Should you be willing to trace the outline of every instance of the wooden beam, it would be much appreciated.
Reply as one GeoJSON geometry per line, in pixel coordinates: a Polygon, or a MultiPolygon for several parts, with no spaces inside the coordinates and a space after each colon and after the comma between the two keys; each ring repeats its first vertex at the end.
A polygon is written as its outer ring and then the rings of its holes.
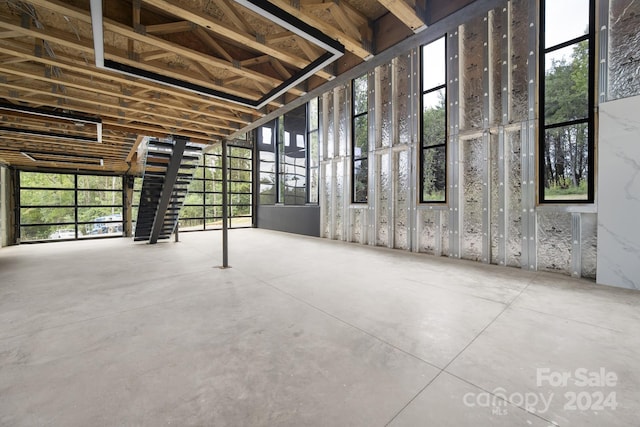
{"type": "Polygon", "coordinates": [[[274,68],[283,78],[283,79],[287,79],[291,77],[291,75],[287,69],[276,59],[271,57],[270,62],[271,64],[274,68]]]}
{"type": "MultiPolygon", "coordinates": [[[[166,100],[159,100],[140,98],[141,94],[133,94],[129,95],[117,90],[117,86],[94,79],[89,79],[76,76],[72,74],[59,77],[48,77],[43,73],[39,67],[35,66],[22,67],[18,69],[9,66],[9,64],[1,64],[0,70],[10,75],[16,75],[24,77],[28,79],[39,80],[44,82],[65,85],[66,87],[78,89],[90,93],[95,93],[98,97],[102,96],[109,97],[117,96],[122,99],[132,102],[141,102],[150,105],[158,111],[168,110],[167,116],[175,115],[176,111],[186,114],[194,114],[193,108],[186,108],[181,105],[176,105],[166,100]]],[[[220,119],[225,120],[238,120],[230,115],[222,115],[209,112],[198,112],[198,114],[204,114],[208,116],[208,121],[220,119]]],[[[234,129],[234,127],[229,127],[229,129],[234,129]]],[[[248,122],[242,122],[244,125],[248,122]]]]}
{"type": "Polygon", "coordinates": [[[233,63],[234,59],[220,44],[207,33],[207,31],[200,27],[196,27],[195,33],[198,38],[207,46],[211,49],[219,54],[224,58],[231,63],[233,63]]]}
{"type": "MultiPolygon", "coordinates": [[[[159,8],[173,15],[192,22],[219,35],[242,44],[249,48],[257,50],[274,57],[283,62],[293,66],[299,69],[306,67],[310,62],[289,53],[283,50],[274,48],[262,43],[258,40],[253,35],[239,32],[235,29],[203,12],[177,5],[165,0],[143,0],[143,2],[159,8]]],[[[332,78],[330,74],[321,71],[317,74],[325,78],[332,78]]]]}
{"type": "MultiPolygon", "coordinates": [[[[70,107],[77,111],[95,115],[103,118],[108,117],[117,120],[127,117],[120,114],[123,112],[130,115],[128,119],[139,120],[144,120],[144,116],[148,116],[158,125],[177,129],[192,130],[198,132],[199,130],[193,128],[188,122],[188,120],[176,120],[175,115],[160,113],[156,111],[141,111],[131,108],[122,106],[115,102],[109,102],[103,97],[92,99],[88,97],[86,93],[77,93],[70,91],[70,93],[65,95],[62,103],[57,95],[52,93],[44,88],[40,90],[13,85],[0,83],[0,88],[6,88],[6,93],[0,92],[5,99],[22,100],[32,96],[38,96],[37,101],[41,105],[46,105],[50,107],[57,108],[64,106],[70,107]],[[24,92],[21,93],[16,91],[29,91],[28,97],[24,92]],[[53,100],[47,101],[46,97],[51,97],[53,100]]],[[[205,124],[207,128],[206,134],[224,136],[229,132],[224,132],[205,124]]]]}
{"type": "Polygon", "coordinates": [[[426,28],[426,24],[418,15],[415,9],[403,0],[378,0],[381,4],[414,32],[418,32],[426,28]]]}
{"type": "Polygon", "coordinates": [[[216,6],[223,12],[225,18],[239,29],[247,33],[251,34],[255,36],[255,31],[251,25],[244,18],[227,0],[223,0],[215,2],[216,6]]]}
{"type": "MultiPolygon", "coordinates": [[[[282,83],[282,82],[272,77],[264,75],[256,71],[234,66],[227,61],[207,55],[152,35],[140,34],[133,29],[117,22],[104,18],[104,29],[133,40],[172,52],[179,56],[193,60],[219,68],[223,70],[261,81],[274,87],[282,83]]],[[[19,32],[25,35],[45,40],[88,53],[93,54],[93,42],[80,40],[64,32],[50,28],[44,29],[33,28],[29,29],[22,27],[17,19],[6,16],[0,15],[0,27],[19,32]]],[[[150,71],[162,73],[164,70],[150,69],[149,64],[142,64],[130,60],[127,54],[117,54],[117,49],[105,46],[105,56],[130,65],[148,69],[150,71]]],[[[42,6],[47,8],[49,4],[58,5],[57,9],[62,9],[62,13],[72,14],[80,20],[87,23],[91,23],[91,16],[84,11],[70,6],[61,6],[57,0],[46,0],[42,6]]],[[[43,0],[35,0],[31,3],[39,3],[43,0]]]]}
{"type": "Polygon", "coordinates": [[[349,18],[343,10],[339,5],[334,3],[330,9],[329,9],[332,16],[337,23],[344,32],[350,37],[357,39],[361,36],[357,26],[354,22],[349,19],[349,18]]]}
{"type": "Polygon", "coordinates": [[[271,58],[267,55],[262,55],[256,57],[240,61],[240,65],[243,66],[252,66],[264,63],[269,62],[271,58]]]}
{"type": "Polygon", "coordinates": [[[169,56],[176,55],[172,52],[168,52],[163,50],[156,50],[154,51],[150,51],[141,53],[138,57],[142,62],[158,60],[169,56]]]}
{"type": "Polygon", "coordinates": [[[131,162],[134,156],[137,152],[139,146],[144,139],[144,135],[138,135],[126,158],[126,162],[131,162]]]}
{"type": "Polygon", "coordinates": [[[195,26],[187,21],[178,21],[174,22],[161,24],[149,25],[144,27],[146,32],[149,34],[158,35],[163,35],[182,32],[188,32],[193,30],[195,26]]]}
{"type": "Polygon", "coordinates": [[[306,12],[294,6],[294,3],[287,0],[271,0],[269,1],[283,10],[312,26],[343,44],[346,49],[362,59],[369,59],[373,52],[363,46],[363,40],[356,39],[346,34],[339,29],[313,15],[306,12]]]}

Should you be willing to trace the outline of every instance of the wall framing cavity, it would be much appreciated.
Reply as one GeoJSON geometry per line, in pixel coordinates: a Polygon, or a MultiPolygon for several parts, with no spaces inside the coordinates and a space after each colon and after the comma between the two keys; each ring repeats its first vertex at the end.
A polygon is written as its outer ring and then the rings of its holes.
{"type": "MultiPolygon", "coordinates": [[[[416,46],[369,70],[369,183],[367,204],[350,204],[350,159],[341,144],[350,143],[338,129],[341,123],[350,123],[349,118],[338,117],[338,101],[350,97],[350,84],[345,84],[324,95],[323,134],[323,201],[322,236],[365,244],[531,270],[553,271],[576,277],[596,279],[597,204],[538,205],[537,175],[538,117],[537,109],[539,5],[535,0],[507,0],[495,7],[446,30],[447,98],[446,203],[420,203],[421,97],[421,46],[416,46]],[[346,222],[335,221],[341,211],[346,222]]],[[[597,94],[599,102],[608,101],[609,19],[610,0],[601,0],[599,6],[597,94]]],[[[434,33],[429,39],[434,40],[443,35],[434,33]]]]}

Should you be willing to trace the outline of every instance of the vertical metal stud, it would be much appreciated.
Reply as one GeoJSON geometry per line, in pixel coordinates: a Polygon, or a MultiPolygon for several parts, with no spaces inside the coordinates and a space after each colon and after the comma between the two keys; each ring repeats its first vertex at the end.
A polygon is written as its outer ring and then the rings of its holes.
{"type": "Polygon", "coordinates": [[[491,259],[491,198],[490,173],[491,169],[490,160],[490,135],[489,131],[484,131],[482,136],[483,146],[483,165],[482,178],[483,182],[482,191],[483,202],[482,213],[482,263],[490,263],[491,259]]]}
{"type": "Polygon", "coordinates": [[[435,234],[434,255],[437,256],[442,256],[442,219],[443,211],[441,210],[437,210],[435,216],[435,231],[434,236],[435,234]]]}
{"type": "Polygon", "coordinates": [[[528,122],[523,122],[521,125],[521,192],[521,233],[522,237],[521,248],[521,267],[527,271],[529,268],[529,217],[528,213],[529,201],[529,169],[528,156],[529,148],[528,127],[527,129],[528,122]]]}
{"type": "Polygon", "coordinates": [[[229,219],[228,210],[228,206],[229,202],[228,197],[228,163],[227,140],[223,138],[222,143],[221,163],[222,175],[222,268],[229,268],[228,257],[228,223],[229,219]]]}
{"type": "Polygon", "coordinates": [[[407,227],[408,225],[408,250],[415,252],[419,252],[418,213],[417,208],[419,185],[419,179],[418,175],[419,171],[419,142],[418,131],[420,128],[419,121],[421,116],[420,111],[420,83],[419,79],[420,65],[419,63],[420,59],[418,48],[414,48],[411,54],[412,58],[410,71],[411,95],[410,106],[411,118],[411,148],[408,154],[410,170],[409,177],[409,209],[407,227]]]}
{"type": "Polygon", "coordinates": [[[460,77],[459,50],[459,36],[458,31],[449,34],[449,39],[447,44],[449,72],[448,78],[449,86],[449,100],[450,134],[448,151],[449,159],[448,163],[449,197],[449,207],[450,211],[449,220],[449,257],[460,258],[461,254],[460,247],[460,200],[461,194],[459,186],[460,182],[460,141],[459,137],[460,109],[459,81],[460,77]]]}
{"type": "Polygon", "coordinates": [[[577,278],[581,277],[582,267],[582,239],[581,218],[581,214],[574,212],[572,215],[572,243],[571,266],[571,275],[577,278]]]}
{"type": "Polygon", "coordinates": [[[607,101],[608,97],[608,47],[609,11],[610,0],[599,0],[599,12],[598,14],[600,25],[599,37],[597,49],[599,55],[598,60],[598,97],[599,103],[603,103],[607,101]]]}
{"type": "Polygon", "coordinates": [[[511,38],[510,34],[511,28],[511,2],[507,2],[507,3],[503,10],[501,17],[501,25],[502,29],[501,40],[501,85],[502,95],[501,99],[502,103],[502,116],[501,123],[504,125],[508,125],[510,120],[509,113],[511,111],[510,104],[512,89],[512,81],[510,77],[511,65],[511,57],[510,53],[511,49],[511,38]]]}
{"type": "Polygon", "coordinates": [[[368,73],[368,85],[369,91],[368,106],[369,110],[368,115],[368,201],[366,210],[363,213],[365,227],[363,231],[363,244],[375,245],[375,236],[374,232],[375,216],[377,201],[377,195],[375,182],[377,171],[377,164],[375,156],[376,141],[380,140],[380,112],[382,109],[380,105],[381,101],[380,78],[380,67],[377,67],[368,73]]]}
{"type": "Polygon", "coordinates": [[[508,192],[507,177],[506,173],[507,169],[505,152],[506,152],[505,143],[506,145],[504,127],[500,126],[498,133],[498,202],[498,265],[506,265],[507,254],[506,253],[506,244],[508,236],[508,215],[507,202],[509,196],[508,192]]]}
{"type": "Polygon", "coordinates": [[[482,65],[483,69],[482,80],[482,89],[483,93],[482,104],[482,126],[485,130],[490,127],[491,111],[491,102],[490,89],[492,89],[491,80],[492,75],[491,70],[489,41],[490,43],[490,30],[492,13],[490,10],[489,14],[485,15],[483,19],[483,31],[482,35],[483,51],[483,61],[482,65]]]}
{"type": "Polygon", "coordinates": [[[537,168],[535,155],[537,142],[536,137],[536,113],[535,109],[536,101],[537,58],[538,34],[537,29],[538,3],[531,1],[529,7],[528,48],[529,52],[528,59],[528,121],[523,123],[521,128],[522,142],[521,154],[522,158],[522,195],[521,199],[522,207],[522,256],[521,263],[523,269],[537,270],[537,235],[536,200],[536,184],[537,168]]]}
{"type": "Polygon", "coordinates": [[[353,241],[353,218],[355,214],[354,210],[349,208],[353,199],[353,180],[352,143],[352,101],[353,89],[351,84],[345,84],[344,97],[344,101],[342,110],[346,116],[344,120],[346,128],[344,134],[345,141],[340,144],[345,147],[341,154],[344,160],[343,193],[344,194],[343,201],[344,210],[343,223],[343,240],[349,242],[353,241]]]}

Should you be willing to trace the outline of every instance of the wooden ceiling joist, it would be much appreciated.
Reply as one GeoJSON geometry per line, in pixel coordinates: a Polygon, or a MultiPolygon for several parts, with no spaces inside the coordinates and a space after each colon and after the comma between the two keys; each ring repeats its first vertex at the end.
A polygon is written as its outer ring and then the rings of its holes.
{"type": "Polygon", "coordinates": [[[402,22],[410,28],[414,32],[422,31],[426,26],[424,21],[417,13],[415,9],[404,0],[377,0],[402,22]]]}

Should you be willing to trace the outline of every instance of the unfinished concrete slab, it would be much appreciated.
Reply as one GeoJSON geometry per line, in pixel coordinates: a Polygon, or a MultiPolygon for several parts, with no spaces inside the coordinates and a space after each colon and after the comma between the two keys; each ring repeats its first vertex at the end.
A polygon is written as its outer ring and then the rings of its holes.
{"type": "Polygon", "coordinates": [[[222,269],[219,232],[182,233],[180,243],[136,244],[126,239],[67,242],[2,248],[0,255],[0,425],[139,425],[294,426],[537,425],[623,426],[636,424],[640,406],[640,372],[635,355],[640,354],[640,342],[633,329],[640,319],[640,293],[605,287],[549,273],[538,273],[254,229],[230,231],[230,269],[222,269]]]}

